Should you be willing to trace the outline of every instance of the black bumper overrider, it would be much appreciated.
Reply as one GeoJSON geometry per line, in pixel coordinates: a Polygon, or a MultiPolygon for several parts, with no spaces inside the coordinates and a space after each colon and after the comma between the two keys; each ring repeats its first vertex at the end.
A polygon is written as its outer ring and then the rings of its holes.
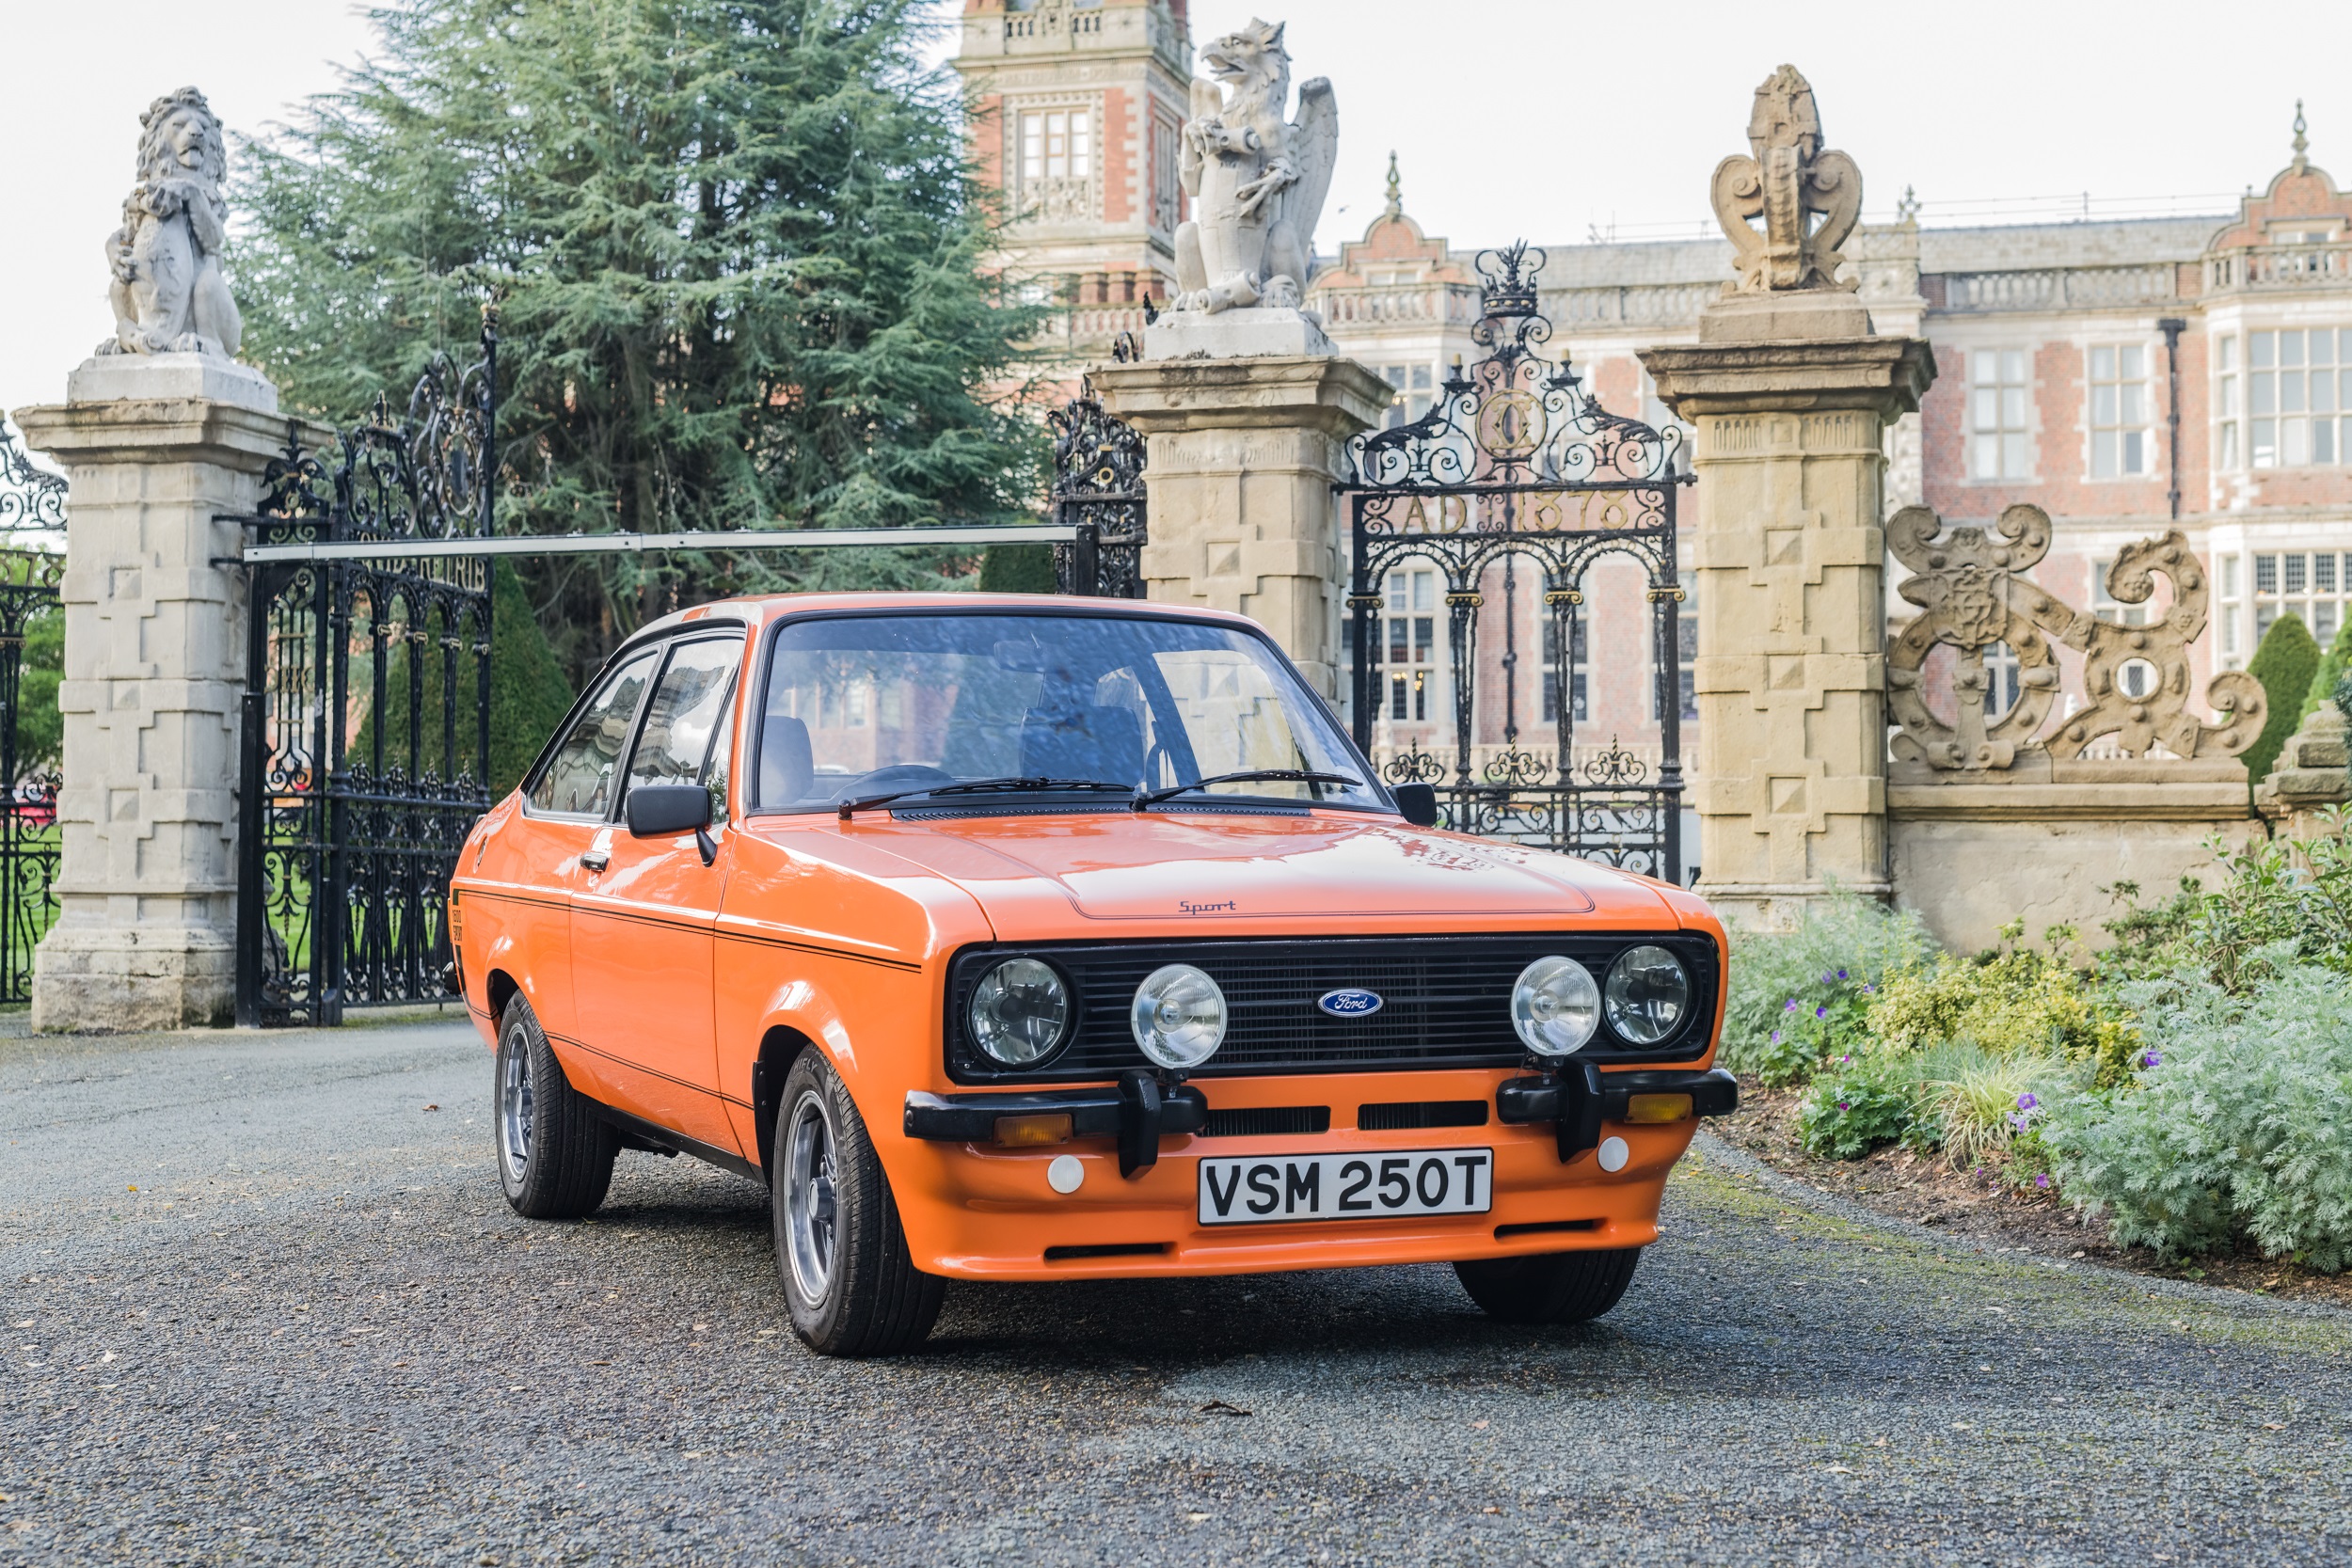
{"type": "Polygon", "coordinates": [[[1498,1086],[1496,1101],[1499,1119],[1505,1124],[1555,1123],[1560,1158],[1565,1164],[1597,1146],[1603,1122],[1627,1120],[1631,1099],[1637,1095],[1691,1095],[1692,1117],[1703,1117],[1728,1115],[1738,1107],[1738,1080],[1726,1069],[1601,1072],[1592,1061],[1569,1060],[1552,1073],[1509,1080],[1498,1086]]]}
{"type": "Polygon", "coordinates": [[[1155,1164],[1160,1137],[1200,1132],[1206,1124],[1208,1104],[1200,1090],[1186,1085],[1166,1086],[1147,1071],[1130,1070],[1115,1085],[1039,1092],[944,1095],[911,1090],[906,1099],[903,1126],[906,1136],[930,1141],[989,1144],[996,1139],[996,1125],[1000,1117],[1070,1115],[1073,1138],[1116,1137],[1122,1174],[1131,1177],[1155,1164]]]}

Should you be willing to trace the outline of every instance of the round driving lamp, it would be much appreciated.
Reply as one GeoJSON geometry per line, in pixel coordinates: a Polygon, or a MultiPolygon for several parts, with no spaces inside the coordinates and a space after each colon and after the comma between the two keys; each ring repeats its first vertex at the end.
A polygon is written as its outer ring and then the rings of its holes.
{"type": "Polygon", "coordinates": [[[1530,1050],[1541,1057],[1564,1058],[1574,1053],[1591,1039],[1600,1020],[1600,990],[1588,970],[1574,958],[1554,955],[1537,958],[1523,970],[1514,986],[1511,997],[1511,1015],[1516,1031],[1530,1050]]]}
{"type": "Polygon", "coordinates": [[[1063,1039],[1072,1014],[1068,987],[1053,966],[1032,958],[1013,958],[991,967],[975,989],[966,1013],[972,1038],[992,1060],[1008,1067],[1031,1067],[1052,1053],[1063,1039]]]}
{"type": "Polygon", "coordinates": [[[1172,964],[1154,970],[1137,988],[1131,1012],[1132,1032],[1145,1055],[1163,1069],[1183,1072],[1204,1064],[1217,1050],[1226,1031],[1228,1011],[1225,996],[1213,978],[1191,965],[1172,964]]]}
{"type": "Polygon", "coordinates": [[[1618,957],[1609,971],[1605,991],[1606,1015],[1612,1030],[1626,1042],[1636,1047],[1651,1047],[1665,1041],[1680,1028],[1691,1008],[1691,987],[1684,966],[1675,955],[1661,946],[1647,944],[1632,947],[1618,957]]]}

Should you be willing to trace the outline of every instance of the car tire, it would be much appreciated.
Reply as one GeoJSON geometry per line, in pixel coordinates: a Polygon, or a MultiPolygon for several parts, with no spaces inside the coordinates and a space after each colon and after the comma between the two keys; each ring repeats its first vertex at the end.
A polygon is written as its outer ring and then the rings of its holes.
{"type": "Polygon", "coordinates": [[[515,1212],[532,1219],[577,1219],[596,1211],[607,1195],[619,1146],[617,1134],[597,1114],[596,1104],[570,1085],[528,1002],[517,992],[502,1012],[494,1072],[493,1133],[501,1187],[515,1212]]]}
{"type": "Polygon", "coordinates": [[[818,1050],[801,1053],[787,1077],[769,1162],[772,1222],[779,1270],[794,1329],[803,1341],[822,1354],[853,1358],[895,1354],[923,1341],[940,1311],[946,1281],[914,1268],[894,1197],[862,1119],[846,1087],[818,1050]]]}
{"type": "Polygon", "coordinates": [[[1488,1315],[1508,1323],[1562,1324],[1587,1322],[1608,1313],[1623,1296],[1636,1272],[1640,1248],[1580,1251],[1455,1263],[1455,1271],[1465,1290],[1488,1315]]]}

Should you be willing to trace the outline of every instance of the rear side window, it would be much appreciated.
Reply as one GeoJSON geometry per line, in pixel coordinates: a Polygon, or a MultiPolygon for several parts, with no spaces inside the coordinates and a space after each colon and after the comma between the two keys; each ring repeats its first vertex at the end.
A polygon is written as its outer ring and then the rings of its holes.
{"type": "Polygon", "coordinates": [[[530,793],[530,805],[541,812],[563,815],[604,816],[610,810],[619,781],[619,764],[634,721],[656,666],[659,650],[650,650],[631,659],[612,673],[575,718],[557,751],[530,793]]]}
{"type": "MultiPolygon", "coordinates": [[[[654,691],[628,773],[628,785],[702,783],[716,742],[729,727],[733,684],[741,651],[739,639],[707,639],[676,646],[654,691]]],[[[714,802],[717,816],[723,816],[723,802],[714,802]]]]}

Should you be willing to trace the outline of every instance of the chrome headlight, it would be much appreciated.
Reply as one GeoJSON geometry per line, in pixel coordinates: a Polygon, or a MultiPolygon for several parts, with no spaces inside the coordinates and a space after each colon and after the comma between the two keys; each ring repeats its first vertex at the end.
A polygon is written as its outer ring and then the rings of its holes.
{"type": "Polygon", "coordinates": [[[975,989],[966,1014],[973,1039],[991,1059],[1009,1067],[1034,1066],[1062,1043],[1071,1017],[1071,998],[1065,982],[1052,966],[1032,958],[1009,958],[989,969],[975,989]]]}
{"type": "Polygon", "coordinates": [[[1132,1032],[1144,1053],[1153,1062],[1170,1070],[1187,1070],[1205,1063],[1218,1048],[1227,1027],[1228,1009],[1223,992],[1211,976],[1192,966],[1173,963],[1155,970],[1137,987],[1131,1012],[1132,1032]]]}
{"type": "Polygon", "coordinates": [[[1565,1057],[1581,1049],[1594,1036],[1600,1017],[1600,990],[1588,970],[1575,959],[1556,955],[1538,958],[1525,968],[1515,984],[1511,998],[1511,1014],[1516,1032],[1532,1052],[1546,1057],[1565,1057]]]}
{"type": "Polygon", "coordinates": [[[1646,944],[1630,948],[1617,958],[1608,973],[1605,996],[1606,1016],[1613,1030],[1629,1044],[1643,1048],[1660,1044],[1677,1032],[1691,1009],[1691,989],[1687,972],[1678,958],[1663,947],[1646,944]]]}

